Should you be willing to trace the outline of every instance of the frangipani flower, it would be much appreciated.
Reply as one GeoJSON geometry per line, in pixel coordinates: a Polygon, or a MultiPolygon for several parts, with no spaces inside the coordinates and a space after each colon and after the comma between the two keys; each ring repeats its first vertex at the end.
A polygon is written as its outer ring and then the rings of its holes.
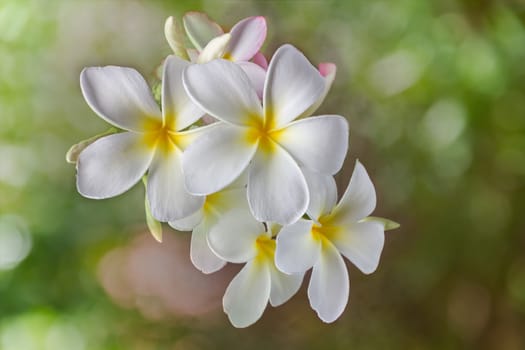
{"type": "Polygon", "coordinates": [[[313,267],[308,293],[311,306],[324,322],[333,322],[342,314],[348,301],[349,291],[349,282],[348,273],[341,254],[347,258],[364,273],[369,274],[376,270],[384,242],[384,223],[378,219],[368,219],[367,216],[374,210],[376,203],[375,189],[365,169],[360,162],[356,162],[354,171],[347,189],[337,206],[337,191],[335,182],[331,176],[309,173],[307,179],[312,194],[307,214],[312,220],[302,219],[291,225],[283,227],[277,237],[276,264],[281,271],[291,274],[302,273],[313,267]]]}
{"type": "Polygon", "coordinates": [[[181,153],[201,130],[215,127],[211,126],[195,130],[182,131],[202,116],[203,112],[188,99],[181,82],[182,71],[190,63],[171,55],[166,60],[163,73],[162,98],[162,114],[142,76],[134,69],[114,66],[85,68],[81,74],[81,88],[85,99],[91,108],[104,120],[117,127],[127,131],[103,137],[86,147],[79,155],[77,165],[77,187],[79,192],[87,198],[101,199],[116,196],[128,190],[148,171],[148,179],[147,194],[152,214],[157,220],[164,221],[180,219],[194,212],[202,206],[204,197],[189,194],[184,187],[181,163],[181,153]]]}
{"type": "Polygon", "coordinates": [[[300,166],[313,171],[333,175],[341,168],[348,146],[348,123],[343,117],[336,115],[312,117],[292,122],[321,98],[325,90],[325,80],[300,52],[291,45],[285,45],[278,49],[270,63],[264,86],[263,106],[246,75],[237,65],[225,60],[215,60],[206,64],[189,66],[183,74],[184,85],[191,99],[209,114],[223,122],[206,132],[187,148],[183,155],[183,165],[186,186],[190,193],[197,195],[206,195],[219,191],[237,178],[244,170],[248,170],[247,196],[251,211],[257,220],[289,224],[301,217],[306,210],[309,202],[309,191],[300,166]]]}
{"type": "Polygon", "coordinates": [[[246,190],[244,181],[236,181],[235,183],[216,193],[206,196],[202,207],[190,216],[182,219],[169,222],[169,225],[178,230],[183,231],[192,231],[190,251],[190,257],[194,266],[205,274],[209,274],[220,270],[227,262],[219,258],[210,248],[208,244],[208,234],[223,214],[233,210],[247,210],[248,206],[246,199],[246,190]]]}
{"type": "Polygon", "coordinates": [[[210,246],[217,255],[228,262],[237,263],[247,263],[234,278],[227,288],[223,300],[223,307],[231,322],[235,327],[242,328],[251,325],[261,317],[269,301],[272,306],[276,307],[286,302],[299,290],[304,274],[289,275],[283,273],[275,267],[274,258],[276,243],[270,231],[265,229],[265,225],[255,220],[248,211],[237,210],[225,215],[211,230],[208,237],[210,246]]]}
{"type": "Polygon", "coordinates": [[[188,37],[196,49],[184,49],[185,37],[180,26],[172,16],[167,19],[165,25],[165,36],[173,51],[184,59],[188,58],[191,62],[200,64],[209,62],[215,59],[222,58],[232,61],[239,65],[249,77],[260,98],[261,97],[266,73],[264,56],[258,52],[266,37],[267,29],[265,17],[260,16],[248,17],[235,24],[229,33],[224,33],[221,27],[216,23],[210,20],[206,14],[197,12],[189,12],[183,16],[184,27],[188,37]],[[256,58],[256,63],[249,62],[252,58],[256,58]]]}
{"type": "MultiPolygon", "coordinates": [[[[216,57],[238,62],[251,60],[259,51],[266,38],[267,31],[267,27],[265,18],[261,16],[254,16],[243,19],[233,26],[229,33],[230,39],[220,57],[216,57]]],[[[222,28],[216,23],[210,20],[208,16],[202,13],[196,12],[187,12],[183,18],[183,25],[190,40],[199,53],[205,51],[206,46],[214,39],[224,34],[222,28]]],[[[173,23],[173,19],[167,19],[173,23]]]]}

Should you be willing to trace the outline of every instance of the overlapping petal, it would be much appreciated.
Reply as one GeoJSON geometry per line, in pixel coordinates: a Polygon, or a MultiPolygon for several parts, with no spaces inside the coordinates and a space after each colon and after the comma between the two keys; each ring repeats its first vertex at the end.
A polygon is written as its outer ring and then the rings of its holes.
{"type": "Polygon", "coordinates": [[[169,45],[175,54],[176,55],[186,60],[188,57],[185,46],[185,35],[180,22],[177,21],[171,16],[167,18],[165,23],[164,30],[165,37],[169,45]]]}
{"type": "Polygon", "coordinates": [[[168,222],[169,225],[175,229],[181,231],[191,231],[202,221],[204,216],[202,208],[192,214],[184,218],[176,220],[172,220],[168,222]]]}
{"type": "Polygon", "coordinates": [[[215,272],[219,270],[226,265],[226,261],[219,258],[210,248],[207,241],[208,229],[209,229],[205,222],[200,224],[193,230],[191,238],[190,255],[191,260],[194,266],[202,272],[208,274],[215,272]]]}
{"type": "Polygon", "coordinates": [[[266,76],[266,71],[260,66],[254,63],[250,62],[237,62],[236,64],[241,67],[246,74],[250,80],[252,85],[256,92],[258,97],[262,99],[264,87],[266,76]]]}
{"type": "Polygon", "coordinates": [[[338,172],[342,166],[348,149],[348,123],[343,117],[335,115],[328,115],[303,119],[289,124],[284,130],[278,142],[303,166],[314,171],[327,174],[334,174],[338,172]]]}
{"type": "Polygon", "coordinates": [[[201,109],[191,102],[184,89],[182,82],[182,76],[183,70],[191,63],[170,54],[166,59],[164,63],[162,86],[162,110],[164,121],[164,125],[170,130],[174,131],[181,130],[189,126],[198,120],[204,113],[201,109]]]}
{"type": "Polygon", "coordinates": [[[321,250],[320,242],[315,240],[311,232],[313,222],[308,220],[301,219],[295,223],[283,227],[277,236],[277,240],[275,256],[275,262],[278,269],[288,274],[303,273],[312,267],[318,261],[321,250]]]}
{"type": "Polygon", "coordinates": [[[308,216],[313,220],[317,221],[321,216],[330,213],[330,212],[336,204],[337,198],[337,187],[333,176],[309,171],[305,169],[302,169],[304,175],[308,186],[310,197],[309,205],[307,211],[308,216]]]}
{"type": "Polygon", "coordinates": [[[376,195],[374,186],[366,170],[360,162],[356,161],[354,170],[348,186],[340,201],[334,210],[334,218],[339,223],[351,223],[362,219],[369,215],[375,209],[376,201],[376,195]]]}
{"type": "Polygon", "coordinates": [[[142,76],[135,70],[131,68],[112,66],[104,67],[91,67],[83,69],[80,76],[80,83],[82,92],[85,99],[94,112],[107,122],[122,129],[134,131],[145,131],[149,125],[148,120],[161,121],[161,113],[153,97],[147,84],[142,76]]]}
{"type": "Polygon", "coordinates": [[[247,145],[244,128],[226,124],[217,125],[213,127],[213,123],[210,129],[199,137],[187,148],[182,157],[185,181],[186,187],[190,193],[198,195],[207,195],[218,191],[228,185],[238,177],[248,165],[256,150],[256,144],[252,145],[247,145]]]}
{"type": "Polygon", "coordinates": [[[305,212],[308,206],[309,196],[306,182],[300,168],[291,156],[283,149],[276,145],[270,154],[266,154],[263,150],[258,152],[250,166],[247,193],[250,208],[255,218],[260,221],[272,221],[283,225],[292,223],[298,220],[305,212]]]}
{"type": "Polygon", "coordinates": [[[268,69],[268,75],[265,83],[263,100],[264,100],[265,117],[270,119],[275,123],[276,127],[281,127],[298,117],[318,100],[323,92],[325,87],[325,82],[315,67],[314,68],[304,55],[294,47],[288,44],[280,47],[273,56],[268,69]]]}
{"type": "Polygon", "coordinates": [[[283,304],[287,301],[294,295],[295,295],[301,286],[304,274],[294,274],[292,275],[286,274],[278,270],[275,266],[271,265],[269,269],[271,277],[271,288],[269,300],[271,305],[275,307],[283,304]]]}
{"type": "Polygon", "coordinates": [[[204,196],[195,196],[188,193],[184,185],[184,179],[182,171],[181,158],[181,152],[175,149],[170,152],[165,152],[159,150],[151,164],[148,177],[147,193],[152,215],[158,220],[164,222],[176,220],[184,218],[190,215],[200,209],[204,201],[204,196]]]}
{"type": "Polygon", "coordinates": [[[254,258],[258,252],[256,244],[257,238],[266,231],[263,224],[254,219],[247,210],[239,209],[230,212],[222,217],[210,230],[208,237],[208,242],[211,248],[218,256],[227,261],[235,263],[242,263],[254,258]]]}
{"type": "Polygon", "coordinates": [[[346,233],[335,236],[332,242],[339,251],[364,273],[369,274],[375,271],[379,263],[380,257],[384,244],[384,226],[379,222],[370,221],[366,222],[355,223],[344,227],[346,233]]]}
{"type": "Polygon", "coordinates": [[[328,323],[335,321],[342,313],[347,305],[349,294],[349,281],[347,269],[342,257],[334,246],[326,241],[323,245],[323,250],[318,261],[313,268],[311,278],[308,289],[308,295],[312,309],[314,309],[321,320],[328,323]]]}
{"type": "Polygon", "coordinates": [[[320,75],[324,78],[325,86],[323,92],[319,97],[317,101],[309,108],[304,112],[302,113],[300,117],[307,117],[313,114],[317,110],[324,100],[330,89],[332,85],[336,75],[337,69],[336,65],[333,63],[320,63],[318,67],[320,75]]]}
{"type": "Polygon", "coordinates": [[[96,199],[100,199],[112,197],[120,194],[126,191],[139,181],[149,167],[154,154],[153,150],[144,146],[142,139],[143,135],[130,132],[124,132],[103,137],[91,144],[80,153],[77,163],[77,188],[79,193],[86,197],[96,199]]]}
{"type": "Polygon", "coordinates": [[[258,97],[253,87],[251,81],[242,68],[231,62],[221,59],[217,59],[205,64],[193,65],[188,67],[183,75],[183,82],[187,92],[192,100],[200,107],[209,114],[219,119],[229,123],[240,125],[249,125],[253,123],[253,118],[261,118],[262,114],[262,108],[258,97]]]}
{"type": "Polygon", "coordinates": [[[208,42],[219,35],[223,34],[222,28],[216,23],[211,20],[206,14],[198,12],[189,12],[184,15],[183,20],[183,24],[187,34],[190,40],[197,50],[202,51],[208,42]]]}
{"type": "Polygon", "coordinates": [[[226,50],[227,56],[225,56],[235,61],[249,61],[259,51],[266,37],[267,27],[265,18],[261,16],[256,16],[252,17],[249,17],[237,23],[230,31],[231,39],[226,50]]]}
{"type": "Polygon", "coordinates": [[[267,70],[268,66],[268,62],[265,56],[259,51],[259,52],[254,55],[252,62],[258,65],[265,70],[267,70]]]}
{"type": "Polygon", "coordinates": [[[211,40],[204,48],[200,53],[196,62],[200,64],[206,63],[218,58],[221,58],[224,54],[231,37],[232,36],[228,33],[219,36],[211,40]]]}
{"type": "Polygon", "coordinates": [[[269,270],[267,264],[261,264],[256,261],[249,261],[233,279],[227,288],[223,300],[223,307],[231,322],[235,327],[242,328],[249,326],[258,320],[262,315],[267,305],[271,289],[271,279],[269,270]]]}

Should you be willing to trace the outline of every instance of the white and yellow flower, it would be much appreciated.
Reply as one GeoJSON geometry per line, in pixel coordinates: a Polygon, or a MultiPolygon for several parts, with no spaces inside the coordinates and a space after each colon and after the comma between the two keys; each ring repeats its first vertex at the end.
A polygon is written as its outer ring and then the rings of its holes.
{"type": "Polygon", "coordinates": [[[291,274],[303,273],[313,267],[308,293],[311,306],[324,322],[333,322],[341,315],[347,305],[349,294],[349,281],[347,269],[341,254],[347,258],[364,273],[369,274],[376,270],[384,243],[385,220],[368,217],[376,206],[376,196],[374,187],[362,163],[357,162],[346,191],[338,204],[336,184],[333,177],[310,173],[306,176],[311,193],[310,204],[307,213],[311,220],[302,219],[291,225],[283,227],[277,237],[276,264],[281,271],[291,274]]]}
{"type": "Polygon", "coordinates": [[[197,195],[206,195],[219,191],[233,181],[247,168],[248,172],[247,195],[250,208],[257,221],[289,224],[300,218],[306,211],[309,201],[309,191],[300,166],[312,171],[334,175],[341,167],[348,148],[348,123],[343,117],[336,115],[312,117],[294,121],[322,98],[326,88],[325,80],[300,52],[291,45],[285,45],[278,49],[270,63],[264,86],[264,93],[262,105],[248,77],[242,69],[228,61],[219,59],[205,64],[189,66],[183,74],[184,85],[188,94],[196,104],[209,114],[223,122],[205,132],[190,145],[183,154],[183,165],[186,186],[190,193],[197,195]]]}
{"type": "Polygon", "coordinates": [[[221,218],[211,230],[208,238],[210,246],[217,255],[226,261],[233,263],[247,263],[233,279],[227,288],[223,300],[223,307],[231,322],[235,327],[242,328],[251,325],[261,317],[268,303],[275,307],[284,303],[292,297],[299,289],[303,279],[304,274],[289,275],[281,272],[275,267],[274,256],[277,242],[272,237],[271,231],[266,229],[265,225],[255,220],[247,210],[237,210],[229,213],[221,218]]]}
{"type": "Polygon", "coordinates": [[[175,56],[169,56],[165,63],[163,73],[162,96],[162,113],[155,101],[147,84],[140,74],[134,69],[114,66],[84,68],[80,78],[81,88],[85,99],[94,112],[107,122],[125,131],[100,138],[88,146],[80,153],[77,163],[77,187],[79,192],[87,198],[101,199],[116,196],[126,191],[139,181],[144,174],[148,172],[147,194],[153,217],[161,221],[176,220],[187,216],[199,209],[205,201],[203,197],[189,194],[184,187],[181,163],[182,152],[201,130],[215,127],[211,126],[195,130],[183,131],[202,116],[203,112],[189,100],[183,88],[181,79],[182,73],[189,63],[175,56]]]}
{"type": "Polygon", "coordinates": [[[242,176],[239,180],[222,190],[205,197],[202,207],[190,216],[179,220],[170,221],[169,225],[174,228],[181,231],[192,231],[190,251],[190,257],[192,262],[195,267],[204,273],[209,274],[220,270],[227,262],[220,258],[210,249],[208,242],[208,236],[209,232],[223,215],[228,212],[234,210],[247,210],[248,206],[246,199],[246,191],[244,178],[242,176]]]}

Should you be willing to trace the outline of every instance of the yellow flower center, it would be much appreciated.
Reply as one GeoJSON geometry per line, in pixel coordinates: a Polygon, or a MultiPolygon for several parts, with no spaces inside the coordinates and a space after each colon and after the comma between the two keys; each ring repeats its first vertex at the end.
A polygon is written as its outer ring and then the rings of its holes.
{"type": "Polygon", "coordinates": [[[269,237],[264,233],[257,238],[256,243],[256,248],[258,253],[256,259],[257,261],[262,262],[273,261],[276,247],[276,241],[270,237],[269,237]]]}
{"type": "Polygon", "coordinates": [[[331,218],[328,216],[322,216],[319,220],[319,222],[314,224],[311,229],[311,233],[314,239],[322,243],[326,243],[326,241],[333,241],[340,235],[342,230],[341,227],[333,224],[331,218]]]}
{"type": "Polygon", "coordinates": [[[180,133],[174,130],[168,125],[163,125],[162,121],[157,119],[149,118],[145,120],[144,125],[145,133],[144,131],[143,141],[146,147],[156,149],[162,152],[162,154],[166,155],[176,150],[181,150],[185,148],[189,142],[189,136],[180,133]]]}
{"type": "Polygon", "coordinates": [[[282,137],[283,133],[283,129],[277,129],[271,113],[266,113],[268,114],[264,120],[258,116],[249,116],[250,124],[246,134],[246,141],[252,145],[258,141],[258,146],[265,154],[269,154],[275,151],[279,141],[282,137]]]}

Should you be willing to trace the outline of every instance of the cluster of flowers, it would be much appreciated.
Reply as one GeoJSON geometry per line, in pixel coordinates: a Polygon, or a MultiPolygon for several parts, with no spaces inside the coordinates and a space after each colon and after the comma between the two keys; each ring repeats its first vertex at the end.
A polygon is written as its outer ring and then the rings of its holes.
{"type": "Polygon", "coordinates": [[[81,90],[86,101],[95,113],[116,128],[73,146],[66,157],[77,166],[77,189],[84,197],[99,199],[116,196],[126,191],[142,179],[146,188],[146,210],[148,226],[156,239],[161,241],[162,229],[160,222],[166,222],[177,230],[192,231],[190,255],[194,265],[205,274],[220,270],[227,262],[246,264],[228,286],[223,299],[224,310],[235,327],[246,327],[258,320],[269,302],[273,306],[282,305],[298,291],[306,271],[313,267],[308,289],[310,304],[324,322],[333,322],[342,314],[349,297],[349,278],[342,255],[367,274],[376,269],[383,246],[385,229],[395,228],[396,224],[388,220],[370,216],[376,205],[375,189],[364,167],[357,161],[347,189],[337,204],[337,187],[333,177],[341,168],[348,149],[348,123],[344,117],[337,115],[310,116],[322,102],[335,78],[336,65],[324,62],[316,69],[299,50],[290,45],[280,46],[268,63],[260,49],[266,37],[266,22],[264,17],[249,17],[237,23],[228,33],[202,13],[190,12],[184,16],[181,24],[170,17],[165,23],[165,36],[174,53],[163,60],[160,97],[157,101],[143,77],[135,69],[113,66],[84,68],[80,77],[81,90]]]}

